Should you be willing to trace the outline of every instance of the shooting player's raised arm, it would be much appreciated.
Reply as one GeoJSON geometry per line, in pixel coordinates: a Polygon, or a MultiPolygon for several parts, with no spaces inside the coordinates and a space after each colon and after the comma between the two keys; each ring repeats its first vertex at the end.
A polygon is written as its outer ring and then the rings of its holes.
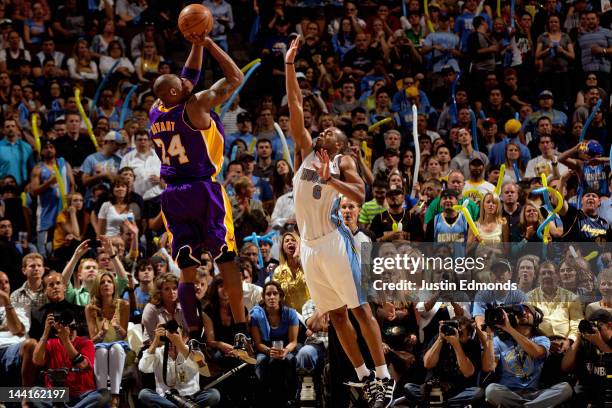
{"type": "Polygon", "coordinates": [[[310,133],[304,128],[303,105],[303,100],[297,79],[294,63],[295,57],[298,51],[300,39],[299,37],[293,40],[287,53],[285,59],[286,83],[289,110],[290,114],[290,129],[296,145],[296,156],[299,151],[303,160],[312,150],[312,141],[310,133]]]}

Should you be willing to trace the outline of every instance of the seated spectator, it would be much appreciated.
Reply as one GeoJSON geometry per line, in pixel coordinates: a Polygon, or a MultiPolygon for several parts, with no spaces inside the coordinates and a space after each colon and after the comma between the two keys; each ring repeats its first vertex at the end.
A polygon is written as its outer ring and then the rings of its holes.
{"type": "MultiPolygon", "coordinates": [[[[101,391],[96,390],[92,368],[95,362],[93,342],[85,336],[78,335],[78,321],[75,316],[65,321],[55,321],[53,313],[46,316],[44,330],[34,350],[33,363],[46,369],[59,369],[66,368],[70,371],[63,386],[68,388],[70,406],[79,407],[102,407],[108,404],[108,396],[101,391]],[[57,337],[50,338],[54,332],[57,337]]],[[[45,386],[50,389],[56,386],[50,376],[45,377],[45,386]]],[[[51,402],[39,402],[33,405],[37,407],[52,407],[51,402]]]]}
{"type": "Polygon", "coordinates": [[[111,407],[118,407],[120,399],[119,394],[126,354],[125,350],[129,347],[126,341],[129,315],[129,305],[126,301],[118,299],[117,288],[112,273],[104,272],[97,276],[91,292],[90,303],[84,308],[90,337],[95,344],[95,368],[96,382],[99,389],[105,389],[110,378],[111,407]]]}
{"type": "Polygon", "coordinates": [[[215,388],[200,391],[199,376],[199,366],[190,356],[190,351],[186,343],[189,338],[180,325],[176,333],[168,331],[161,323],[156,326],[152,342],[144,352],[138,366],[143,373],[155,373],[155,390],[145,388],[140,391],[138,398],[144,406],[173,408],[177,406],[165,397],[171,389],[167,384],[173,384],[172,390],[178,392],[180,396],[186,397],[198,406],[215,406],[219,404],[221,396],[215,388]],[[165,354],[164,348],[168,348],[167,364],[165,354]]]}
{"type": "Polygon", "coordinates": [[[609,372],[610,364],[606,357],[607,353],[612,353],[612,316],[608,310],[600,309],[591,314],[588,320],[591,327],[588,332],[582,332],[578,333],[575,341],[563,358],[561,365],[563,372],[575,373],[578,382],[574,387],[574,406],[581,407],[606,405],[603,401],[607,401],[606,393],[601,391],[607,389],[605,373],[609,372]]]}
{"type": "Polygon", "coordinates": [[[279,158],[274,165],[274,170],[270,179],[270,184],[273,191],[274,199],[277,199],[281,196],[292,190],[293,180],[294,173],[290,166],[288,161],[282,158],[279,158]]]}
{"type": "MultiPolygon", "coordinates": [[[[220,277],[215,277],[209,286],[207,293],[207,301],[203,311],[204,333],[205,339],[207,346],[211,348],[212,358],[215,362],[225,368],[232,368],[237,365],[237,359],[240,355],[235,352],[236,337],[238,333],[238,327],[234,321],[229,302],[229,298],[223,287],[223,279],[220,277]]],[[[244,313],[248,314],[246,307],[244,313]]]]}
{"type": "Polygon", "coordinates": [[[290,401],[295,399],[297,390],[296,377],[296,359],[295,355],[298,347],[297,339],[299,322],[296,310],[286,306],[284,302],[285,295],[280,284],[274,281],[270,281],[263,286],[263,298],[259,305],[254,307],[250,313],[250,326],[257,353],[257,362],[256,373],[257,377],[267,391],[268,401],[290,401]]]}
{"type": "Polygon", "coordinates": [[[498,382],[489,384],[485,391],[486,401],[491,404],[507,407],[542,406],[553,407],[558,406],[572,397],[572,388],[567,382],[558,383],[549,388],[540,388],[540,377],[543,366],[550,349],[550,340],[545,336],[539,335],[538,326],[542,318],[542,312],[533,306],[521,305],[522,312],[516,316],[517,322],[516,328],[512,326],[505,311],[503,325],[497,325],[507,336],[501,337],[488,331],[482,359],[482,368],[484,372],[498,372],[498,382]]]}
{"type": "Polygon", "coordinates": [[[309,299],[304,304],[302,310],[302,316],[307,327],[305,344],[299,350],[296,356],[296,368],[299,374],[303,376],[312,375],[316,374],[317,370],[321,369],[324,363],[327,352],[328,340],[329,315],[326,313],[322,314],[317,310],[313,300],[309,299]]]}
{"type": "Polygon", "coordinates": [[[240,266],[242,278],[243,302],[249,312],[253,307],[259,303],[262,297],[262,287],[258,285],[253,283],[253,276],[252,274],[256,267],[254,267],[252,262],[247,260],[240,260],[240,266]]]}
{"type": "MultiPolygon", "coordinates": [[[[546,366],[552,366],[554,376],[558,371],[558,365],[563,354],[568,351],[571,345],[576,339],[579,321],[583,318],[582,306],[578,297],[573,293],[559,286],[561,273],[552,261],[543,261],[539,266],[539,280],[540,286],[527,293],[528,302],[542,311],[542,320],[539,325],[539,332],[550,339],[550,351],[551,355],[547,361],[546,366]]],[[[560,267],[568,267],[563,262],[560,267]]]]}
{"type": "MultiPolygon", "coordinates": [[[[45,10],[40,2],[36,2],[32,4],[31,17],[24,21],[24,40],[25,44],[29,45],[31,44],[40,45],[45,37],[51,33],[50,29],[47,22],[49,15],[45,16],[45,10]]],[[[47,5],[46,9],[48,13],[50,11],[47,5]]]]}
{"type": "Polygon", "coordinates": [[[90,53],[87,42],[86,40],[79,40],[75,43],[72,56],[67,61],[67,65],[71,79],[96,82],[99,76],[98,72],[98,68],[90,53]]]}
{"type": "Polygon", "coordinates": [[[112,41],[118,41],[125,50],[125,45],[122,38],[116,35],[116,28],[115,23],[112,19],[108,19],[102,22],[102,28],[101,33],[94,36],[90,47],[92,56],[97,59],[99,59],[104,55],[108,55],[108,50],[109,46],[112,41]]]}
{"type": "Polygon", "coordinates": [[[147,303],[144,309],[142,318],[143,334],[144,341],[151,340],[155,337],[155,331],[159,324],[167,322],[171,320],[176,320],[181,327],[187,327],[185,323],[183,315],[178,298],[178,279],[174,274],[165,273],[158,276],[155,281],[154,289],[151,295],[150,303],[147,303]]]}
{"type": "MultiPolygon", "coordinates": [[[[62,279],[62,275],[52,270],[45,273],[42,279],[44,292],[49,302],[37,309],[33,309],[31,313],[31,322],[30,329],[28,333],[29,339],[24,342],[22,357],[22,386],[31,386],[35,384],[36,371],[33,364],[37,364],[32,359],[32,352],[38,340],[43,340],[39,343],[44,343],[49,336],[47,325],[53,326],[55,322],[49,320],[49,316],[60,315],[71,317],[72,321],[76,322],[78,336],[87,336],[87,326],[83,307],[68,302],[65,298],[65,286],[62,279]]],[[[53,332],[50,337],[56,337],[55,332],[53,332]]]]}
{"type": "Polygon", "coordinates": [[[534,289],[539,280],[536,272],[539,270],[539,258],[531,255],[525,255],[518,259],[516,269],[516,278],[512,281],[518,283],[518,289],[525,293],[527,293],[534,289]]]}
{"type": "Polygon", "coordinates": [[[146,259],[141,259],[136,266],[136,277],[139,283],[134,289],[127,288],[122,299],[130,301],[130,321],[140,322],[145,306],[149,302],[153,288],[155,275],[153,266],[150,260],[146,259]]]}
{"type": "Polygon", "coordinates": [[[241,246],[243,238],[249,235],[253,232],[260,234],[266,231],[268,224],[268,218],[263,208],[261,201],[253,199],[254,189],[252,181],[248,177],[243,176],[234,183],[234,187],[236,192],[236,196],[231,198],[233,219],[234,223],[234,232],[236,237],[237,246],[241,246]]]}
{"type": "Polygon", "coordinates": [[[29,320],[32,312],[37,310],[47,302],[42,282],[42,278],[44,271],[44,259],[42,255],[36,253],[32,253],[25,256],[22,261],[22,271],[27,281],[21,287],[14,290],[10,295],[10,299],[13,306],[24,310],[29,320]]]}
{"type": "Polygon", "coordinates": [[[423,398],[428,398],[427,393],[432,391],[430,387],[437,387],[442,390],[443,399],[449,407],[463,407],[470,404],[475,404],[484,398],[484,390],[478,386],[477,378],[480,370],[481,360],[480,344],[485,342],[485,336],[476,328],[477,338],[473,338],[475,328],[472,321],[466,317],[460,317],[454,321],[458,328],[448,326],[442,327],[450,321],[440,322],[438,335],[432,339],[423,358],[423,363],[428,372],[426,378],[437,383],[430,385],[424,384],[424,388],[419,384],[410,383],[405,385],[404,389],[407,399],[412,403],[419,405],[428,402],[423,398]]]}
{"type": "Polygon", "coordinates": [[[18,386],[21,375],[20,358],[20,351],[26,338],[25,335],[29,329],[30,320],[28,311],[22,307],[15,305],[10,298],[11,291],[9,279],[5,272],[0,271],[0,367],[6,375],[6,382],[2,382],[6,386],[18,386]]]}
{"type": "Polygon", "coordinates": [[[600,301],[590,303],[586,306],[585,313],[585,318],[590,319],[591,314],[595,313],[598,310],[603,309],[612,312],[612,269],[605,269],[598,275],[597,279],[599,283],[599,291],[602,297],[600,301]]]}
{"type": "Polygon", "coordinates": [[[358,219],[360,227],[368,228],[375,216],[384,212],[387,206],[386,200],[387,182],[381,179],[375,179],[372,188],[372,192],[373,200],[363,203],[358,219]]]}
{"type": "Polygon", "coordinates": [[[110,195],[109,200],[103,203],[98,214],[98,234],[110,237],[118,236],[121,232],[121,225],[126,221],[138,223],[141,217],[140,210],[137,204],[131,201],[128,191],[128,185],[124,179],[120,177],[116,177],[113,182],[110,195]]]}
{"type": "Polygon", "coordinates": [[[108,55],[101,55],[99,65],[101,74],[106,75],[117,61],[119,63],[113,71],[113,75],[119,78],[128,78],[136,71],[132,63],[128,58],[124,56],[124,47],[119,41],[113,40],[108,44],[108,55]]]}
{"type": "Polygon", "coordinates": [[[164,58],[158,54],[156,45],[154,41],[144,43],[141,55],[137,57],[134,64],[137,76],[140,82],[147,85],[152,81],[159,76],[158,69],[160,62],[164,61],[164,58]]]}

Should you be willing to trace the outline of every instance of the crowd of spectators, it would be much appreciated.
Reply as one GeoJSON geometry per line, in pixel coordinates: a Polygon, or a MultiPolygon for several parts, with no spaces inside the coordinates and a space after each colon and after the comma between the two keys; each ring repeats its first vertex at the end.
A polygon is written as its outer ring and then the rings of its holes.
{"type": "MultiPolygon", "coordinates": [[[[402,302],[380,294],[370,298],[381,330],[387,361],[398,384],[395,395],[411,407],[441,394],[449,406],[490,405],[545,407],[603,402],[607,355],[612,349],[612,252],[605,244],[612,240],[612,175],[610,169],[610,78],[612,66],[612,7],[609,1],[583,0],[564,1],[420,0],[205,0],[216,21],[209,36],[241,65],[261,57],[261,65],[222,116],[225,133],[225,163],[217,178],[230,196],[246,307],[256,356],[244,369],[213,388],[205,388],[205,372],[197,362],[177,296],[179,270],[172,258],[159,198],[166,184],[160,177],[160,161],[148,136],[153,81],[162,73],[179,73],[187,45],[177,29],[177,14],[187,2],[152,0],[0,0],[0,368],[5,386],[51,386],[61,381],[70,387],[70,406],[176,406],[162,396],[172,388],[202,405],[253,406],[268,400],[274,406],[298,406],[300,398],[344,407],[356,396],[344,383],[356,379],[327,314],[318,312],[305,283],[292,194],[294,150],[285,86],[285,54],[292,38],[303,37],[295,65],[304,101],[304,126],[313,135],[335,125],[349,138],[342,151],[354,159],[367,190],[364,204],[342,199],[339,209],[359,252],[364,243],[380,242],[382,254],[411,252],[410,242],[433,242],[438,255],[450,250],[447,243],[465,243],[464,254],[489,253],[516,261],[494,263],[477,278],[483,282],[517,282],[517,290],[475,293],[475,299],[427,290],[402,302]],[[517,304],[496,328],[483,329],[487,304],[517,304]],[[577,247],[560,246],[571,241],[598,244],[595,255],[577,247]],[[533,192],[546,184],[560,193],[564,201],[533,192]],[[541,226],[558,203],[558,214],[543,232],[541,226]],[[456,320],[456,328],[442,332],[440,321],[456,320]],[[591,324],[591,330],[578,329],[582,319],[591,324]],[[466,213],[475,221],[476,230],[470,229],[466,213]],[[177,321],[178,331],[164,326],[177,321]]],[[[214,260],[204,252],[196,286],[204,330],[200,340],[214,378],[249,359],[236,353],[232,313],[214,260]]],[[[205,55],[206,74],[197,89],[203,89],[221,76],[219,67],[205,55]]],[[[457,279],[453,273],[422,271],[430,282],[457,279]]],[[[366,351],[360,332],[356,339],[366,351]]]]}

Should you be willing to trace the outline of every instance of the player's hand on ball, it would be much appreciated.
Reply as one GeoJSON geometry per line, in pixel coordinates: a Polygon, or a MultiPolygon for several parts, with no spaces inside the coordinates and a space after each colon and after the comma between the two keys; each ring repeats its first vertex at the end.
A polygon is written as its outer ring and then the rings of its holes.
{"type": "Polygon", "coordinates": [[[204,46],[207,38],[206,35],[202,34],[195,33],[191,32],[193,33],[188,33],[184,35],[186,39],[190,42],[195,45],[200,45],[204,46]]]}

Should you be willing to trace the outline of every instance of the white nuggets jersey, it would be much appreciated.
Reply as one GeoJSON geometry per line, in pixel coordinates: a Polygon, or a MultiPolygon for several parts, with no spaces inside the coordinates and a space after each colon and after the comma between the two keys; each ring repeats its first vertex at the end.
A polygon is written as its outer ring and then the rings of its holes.
{"type": "MultiPolygon", "coordinates": [[[[293,188],[296,220],[302,239],[307,241],[320,238],[332,232],[338,228],[334,221],[338,215],[339,194],[337,190],[320,180],[313,163],[321,163],[313,150],[305,159],[293,178],[293,188]]],[[[339,161],[342,155],[336,155],[330,162],[330,174],[334,177],[340,177],[339,161]]]]}

